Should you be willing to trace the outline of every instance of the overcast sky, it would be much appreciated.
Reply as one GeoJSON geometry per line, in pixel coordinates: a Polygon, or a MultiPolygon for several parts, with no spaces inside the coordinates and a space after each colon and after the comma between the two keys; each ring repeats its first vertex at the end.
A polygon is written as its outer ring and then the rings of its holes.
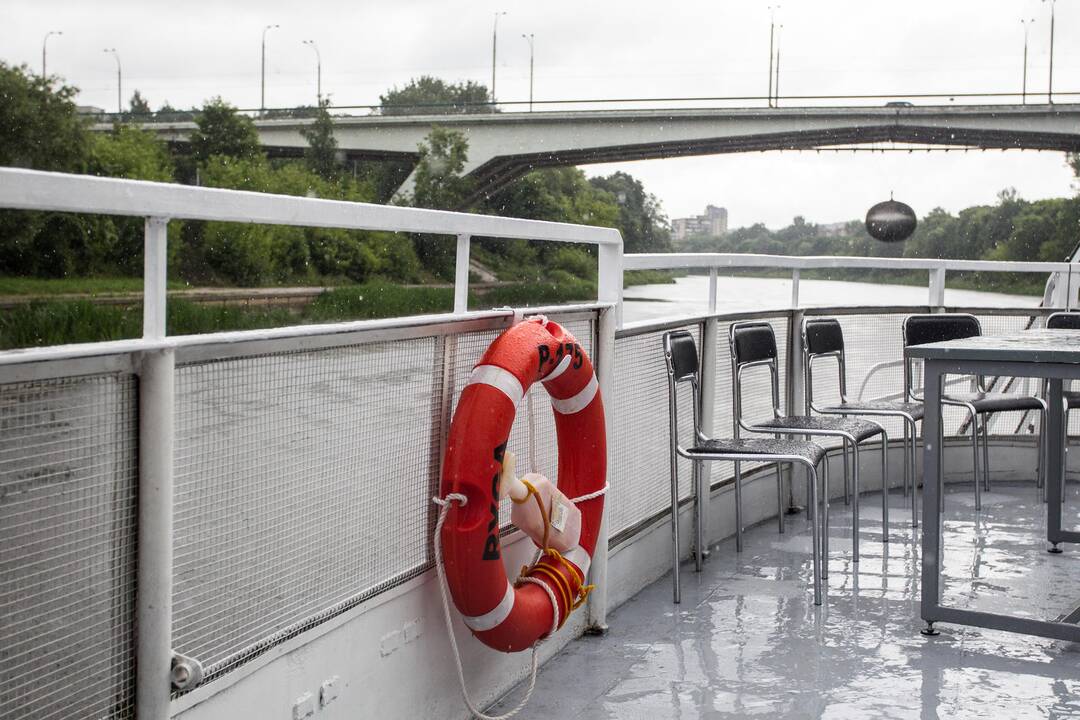
{"type": "MultiPolygon", "coordinates": [[[[765,95],[767,89],[770,1],[661,2],[640,0],[547,0],[542,3],[513,0],[396,0],[382,3],[329,0],[169,0],[4,0],[0,5],[0,59],[40,70],[42,38],[51,29],[65,33],[48,41],[48,69],[81,89],[78,103],[116,109],[116,67],[104,48],[116,48],[122,62],[124,103],[137,87],[155,108],[164,102],[187,108],[217,94],[242,108],[259,106],[260,36],[267,23],[281,25],[267,34],[267,106],[280,107],[315,102],[315,55],[301,40],[315,40],[323,57],[323,88],[335,105],[377,103],[380,92],[422,74],[490,84],[492,15],[500,9],[496,93],[502,101],[528,98],[528,47],[522,33],[536,34],[535,98],[564,99],[765,95]]],[[[775,21],[781,25],[781,95],[1007,92],[1021,88],[1023,38],[1022,17],[1033,19],[1029,51],[1029,89],[1035,101],[1045,101],[1049,53],[1049,3],[1032,0],[826,0],[781,0],[775,21]]],[[[761,221],[778,228],[800,214],[817,223],[856,218],[892,191],[921,215],[938,205],[954,211],[972,204],[993,202],[1000,189],[1011,186],[1027,199],[1071,195],[1076,187],[1060,153],[1015,152],[955,153],[757,153],[586,166],[589,174],[625,169],[643,180],[672,218],[699,213],[707,202],[728,207],[733,227],[761,221]]],[[[1060,0],[1057,4],[1054,87],[1058,91],[1080,91],[1080,0],[1060,0]]]]}

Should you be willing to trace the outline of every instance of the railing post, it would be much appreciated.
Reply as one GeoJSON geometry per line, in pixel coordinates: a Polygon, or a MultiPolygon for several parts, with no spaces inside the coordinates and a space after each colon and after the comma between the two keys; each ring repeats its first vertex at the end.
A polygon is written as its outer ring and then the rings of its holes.
{"type": "MultiPolygon", "coordinates": [[[[700,394],[699,420],[703,434],[710,437],[715,436],[715,421],[714,410],[716,393],[718,330],[718,319],[714,316],[705,320],[702,330],[701,345],[700,394]]],[[[694,488],[695,495],[698,499],[696,520],[697,530],[695,537],[701,540],[700,552],[703,557],[708,555],[709,544],[709,511],[711,480],[711,463],[701,462],[697,474],[698,486],[694,488]]]]}
{"type": "Polygon", "coordinates": [[[712,314],[716,313],[717,298],[718,269],[714,266],[709,268],[708,306],[708,312],[712,314]]]}
{"type": "Polygon", "coordinates": [[[174,350],[168,348],[143,352],[141,360],[139,387],[139,458],[136,670],[136,720],[166,720],[170,715],[172,644],[171,638],[173,551],[173,484],[174,350]]]}
{"type": "Polygon", "coordinates": [[[1054,273],[1054,283],[1052,299],[1051,303],[1053,308],[1063,308],[1068,309],[1071,305],[1070,299],[1069,272],[1058,272],[1054,273]]]}
{"type": "Polygon", "coordinates": [[[792,281],[791,304],[791,308],[799,308],[799,297],[800,271],[797,267],[792,270],[792,281]]]}
{"type": "Polygon", "coordinates": [[[930,270],[928,304],[933,311],[943,312],[945,305],[945,288],[946,268],[944,264],[930,270]]]}
{"type": "MultiPolygon", "coordinates": [[[[803,310],[794,308],[789,315],[786,373],[787,371],[786,395],[785,399],[786,405],[785,412],[789,415],[797,415],[808,414],[805,404],[805,390],[803,380],[804,375],[803,366],[803,353],[801,331],[802,322],[805,314],[803,310]]],[[[789,464],[788,502],[789,506],[793,504],[794,489],[794,466],[789,464]]],[[[804,474],[809,478],[809,470],[804,474]]]]}
{"type": "Polygon", "coordinates": [[[143,338],[159,340],[165,337],[167,318],[167,230],[168,218],[148,217],[145,222],[144,239],[144,286],[143,309],[143,338]]]}
{"type": "Polygon", "coordinates": [[[454,313],[465,313],[468,309],[469,273],[470,259],[470,234],[459,234],[457,238],[454,296],[454,313]]]}
{"type": "MultiPolygon", "coordinates": [[[[616,329],[621,326],[623,279],[623,245],[619,243],[603,244],[598,247],[598,298],[600,302],[612,303],[612,308],[601,308],[597,321],[594,364],[601,396],[604,400],[604,413],[605,425],[609,433],[614,423],[614,385],[615,337],[616,329]]],[[[608,556],[609,548],[608,523],[611,496],[605,497],[604,510],[592,559],[589,581],[597,587],[589,596],[588,605],[589,633],[606,633],[608,556]]],[[[608,483],[612,482],[611,474],[613,443],[607,442],[608,483]]]]}

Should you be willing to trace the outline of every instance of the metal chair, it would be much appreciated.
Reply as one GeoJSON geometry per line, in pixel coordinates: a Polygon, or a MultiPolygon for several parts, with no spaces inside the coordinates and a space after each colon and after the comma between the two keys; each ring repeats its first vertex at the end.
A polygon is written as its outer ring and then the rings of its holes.
{"type": "MultiPolygon", "coordinates": [[[[1040,415],[1040,436],[1038,450],[1038,484],[1042,487],[1044,437],[1042,431],[1045,426],[1047,405],[1041,398],[1030,395],[987,391],[981,376],[973,378],[977,391],[965,393],[942,393],[942,404],[966,408],[970,417],[973,458],[973,477],[975,488],[975,510],[981,510],[981,487],[990,490],[989,467],[988,416],[995,412],[1018,411],[1038,411],[1040,415]],[[983,484],[979,484],[979,417],[981,417],[983,484]]],[[[904,347],[971,337],[981,335],[981,325],[974,315],[940,313],[908,316],[903,323],[904,347]]],[[[924,399],[915,393],[911,364],[905,357],[904,366],[905,398],[919,403],[924,399]]],[[[945,493],[941,493],[942,503],[945,493]]]]}
{"type": "MultiPolygon", "coordinates": [[[[803,353],[804,384],[807,416],[814,412],[826,415],[884,417],[898,417],[904,421],[904,455],[903,492],[906,497],[911,483],[912,527],[918,527],[916,480],[916,459],[915,444],[917,436],[917,423],[925,416],[922,402],[883,400],[850,400],[847,395],[845,346],[842,328],[838,320],[831,318],[804,318],[801,330],[803,353]],[[813,369],[815,361],[836,358],[838,373],[839,404],[819,406],[814,399],[813,369]]],[[[883,477],[883,503],[887,503],[887,483],[883,477]]]]}
{"type": "MultiPolygon", "coordinates": [[[[668,375],[669,405],[674,603],[681,602],[678,510],[679,506],[678,455],[693,461],[695,502],[695,567],[700,571],[704,560],[706,540],[703,536],[703,494],[710,490],[701,483],[701,463],[707,461],[758,461],[801,464],[806,467],[809,475],[810,506],[808,513],[812,525],[814,605],[821,605],[821,584],[823,560],[823,547],[816,510],[818,503],[818,474],[815,467],[825,458],[825,450],[814,443],[768,439],[711,438],[702,433],[700,422],[699,362],[695,341],[690,332],[681,330],[664,333],[663,346],[668,375]],[[677,395],[679,385],[687,382],[691,384],[693,395],[693,438],[689,448],[680,444],[677,395]]],[[[742,480],[737,472],[735,482],[736,545],[738,551],[742,551],[742,480]]],[[[827,493],[823,493],[825,504],[820,517],[827,518],[827,493]]],[[[827,462],[820,476],[827,489],[827,462]]]]}
{"type": "MultiPolygon", "coordinates": [[[[873,422],[848,418],[782,414],[779,407],[778,355],[774,331],[771,324],[763,322],[732,323],[729,329],[729,339],[732,367],[734,410],[734,432],[737,438],[742,429],[750,432],[818,437],[840,437],[844,444],[845,492],[849,473],[847,463],[847,444],[852,447],[854,463],[851,475],[853,504],[852,562],[859,563],[859,443],[880,434],[883,442],[882,461],[882,476],[887,478],[887,435],[883,427],[873,422]],[[757,367],[768,367],[770,374],[773,418],[749,424],[743,419],[741,382],[744,371],[757,367]]],[[[888,542],[888,503],[883,506],[883,525],[882,542],[888,542]]],[[[823,557],[827,557],[828,531],[823,534],[823,557]]],[[[824,517],[823,525],[828,528],[828,517],[824,517]]],[[[736,478],[741,469],[736,463],[736,478]]]]}

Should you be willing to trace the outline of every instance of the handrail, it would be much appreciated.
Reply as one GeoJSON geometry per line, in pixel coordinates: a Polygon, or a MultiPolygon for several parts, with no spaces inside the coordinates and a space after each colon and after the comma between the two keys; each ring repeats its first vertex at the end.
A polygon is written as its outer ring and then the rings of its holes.
{"type": "Polygon", "coordinates": [[[650,254],[626,254],[624,264],[627,270],[649,269],[745,268],[760,267],[791,269],[856,268],[910,270],[929,270],[1044,273],[1068,271],[1071,264],[1064,262],[1043,262],[902,258],[885,258],[842,256],[792,256],[744,253],[650,253],[650,254]]]}

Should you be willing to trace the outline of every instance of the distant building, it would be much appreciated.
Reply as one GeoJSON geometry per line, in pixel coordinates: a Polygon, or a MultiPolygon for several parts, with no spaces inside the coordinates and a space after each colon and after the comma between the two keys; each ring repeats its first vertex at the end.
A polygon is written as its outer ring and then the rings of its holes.
{"type": "Polygon", "coordinates": [[[833,223],[822,224],[818,225],[818,233],[820,237],[841,237],[846,235],[849,222],[837,222],[833,223]]]}
{"type": "Polygon", "coordinates": [[[728,212],[726,208],[708,205],[703,215],[687,218],[677,218],[672,220],[673,241],[677,243],[683,243],[689,236],[701,235],[719,237],[725,234],[728,228],[728,212]]]}

